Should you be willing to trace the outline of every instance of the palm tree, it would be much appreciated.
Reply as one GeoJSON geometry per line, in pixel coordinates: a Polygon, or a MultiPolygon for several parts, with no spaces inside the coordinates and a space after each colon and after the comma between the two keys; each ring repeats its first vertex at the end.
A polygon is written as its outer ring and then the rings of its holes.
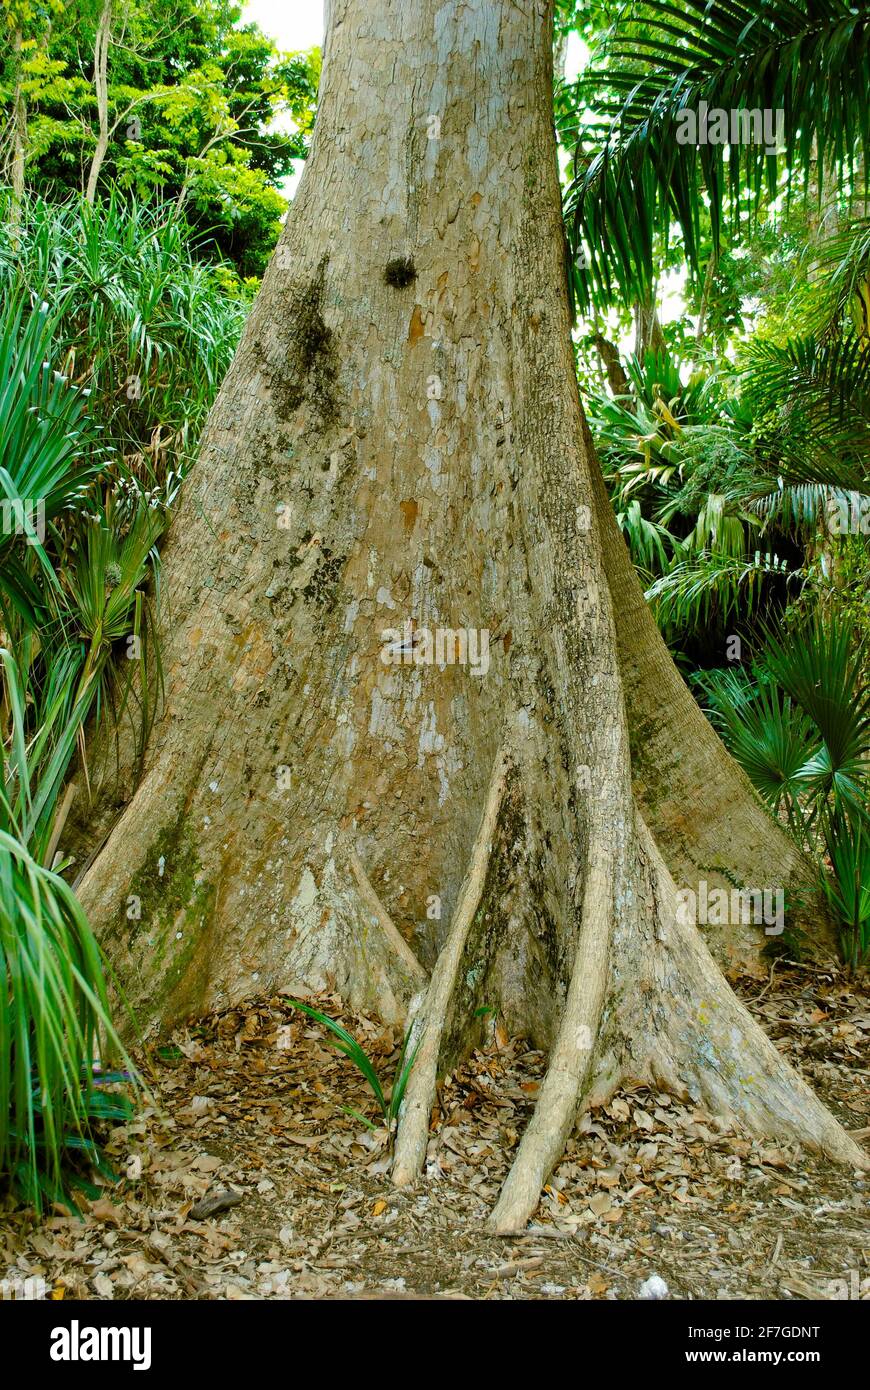
{"type": "Polygon", "coordinates": [[[786,183],[789,198],[800,188],[820,201],[824,193],[855,179],[860,151],[870,136],[870,107],[865,99],[870,48],[870,17],[844,0],[686,0],[678,7],[667,0],[647,0],[615,24],[605,51],[607,62],[577,83],[577,103],[593,97],[600,118],[577,126],[573,179],[566,198],[566,216],[575,265],[574,285],[579,304],[648,301],[655,283],[657,250],[678,227],[690,271],[701,279],[706,233],[716,257],[726,223],[735,231],[745,213],[750,223],[786,183]],[[781,149],[748,138],[751,112],[781,113],[781,149]],[[692,142],[688,114],[704,125],[702,102],[708,112],[728,113],[727,131],[712,124],[692,142]],[[595,141],[590,154],[586,134],[595,141]]]}

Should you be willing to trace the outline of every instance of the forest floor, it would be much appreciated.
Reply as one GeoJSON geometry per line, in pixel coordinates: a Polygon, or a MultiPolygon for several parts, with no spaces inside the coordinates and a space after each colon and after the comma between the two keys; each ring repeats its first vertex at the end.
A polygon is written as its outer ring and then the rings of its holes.
{"type": "MultiPolygon", "coordinates": [[[[870,1181],[796,1149],[749,1140],[716,1117],[647,1088],[625,1091],[581,1119],[528,1232],[514,1240],[490,1236],[484,1224],[530,1112],[544,1071],[544,1055],[500,1034],[445,1081],[439,1093],[440,1116],[431,1136],[425,1179],[414,1191],[391,1187],[386,1134],[369,1130],[342,1106],[374,1117],[370,1095],[356,1070],[327,1043],[325,1030],[278,998],[224,1012],[184,1031],[154,1054],[153,1103],[109,1140],[111,1159],[123,1177],[75,1218],[58,1208],[41,1221],[8,1201],[0,1223],[0,1277],[42,1276],[55,1298],[268,1298],[424,1295],[459,1298],[631,1299],[652,1274],[664,1279],[672,1298],[802,1299],[870,1297],[870,1181]],[[234,1205],[203,1215],[228,1195],[234,1205]]],[[[753,979],[733,982],[763,1026],[853,1133],[870,1126],[870,995],[831,973],[779,963],[766,986],[753,979]]],[[[338,999],[322,999],[318,1006],[346,1023],[388,1078],[396,1057],[395,1039],[378,1024],[342,1012],[338,999]]]]}

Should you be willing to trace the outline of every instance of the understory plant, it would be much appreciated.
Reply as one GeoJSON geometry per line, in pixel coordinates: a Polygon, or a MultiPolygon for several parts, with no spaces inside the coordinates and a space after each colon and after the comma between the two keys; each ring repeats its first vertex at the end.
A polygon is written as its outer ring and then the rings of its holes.
{"type": "Polygon", "coordinates": [[[870,805],[870,694],[865,681],[866,639],[857,637],[848,615],[816,612],[782,635],[767,631],[764,647],[748,669],[740,667],[698,672],[691,678],[732,756],[741,764],[769,809],[786,823],[797,840],[819,858],[822,890],[839,927],[842,960],[854,971],[865,961],[870,929],[870,805]]]}
{"type": "MultiPolygon", "coordinates": [[[[15,240],[0,238],[0,294],[5,301],[34,296],[52,307],[54,353],[71,381],[90,392],[90,413],[129,472],[159,501],[170,502],[195,451],[199,431],[234,352],[254,293],[226,266],[210,263],[198,255],[193,235],[172,204],[141,201],[112,191],[93,206],[77,196],[55,204],[33,195],[20,202],[15,240]]],[[[0,223],[8,220],[11,195],[0,190],[0,223]]]]}
{"type": "Polygon", "coordinates": [[[9,724],[7,737],[0,745],[0,1177],[39,1211],[52,1202],[68,1200],[75,1187],[95,1196],[98,1191],[87,1180],[86,1169],[93,1166],[109,1177],[95,1125],[129,1118],[131,1102],[124,1089],[134,1073],[112,1023],[104,961],[84,913],[62,873],[63,861],[50,868],[55,852],[53,817],[59,783],[74,748],[81,717],[54,703],[50,722],[29,738],[26,727],[25,691],[12,654],[0,651],[9,724]]]}
{"type": "MultiPolygon", "coordinates": [[[[306,1014],[328,1030],[331,1044],[351,1061],[366,1081],[375,1099],[383,1122],[392,1140],[408,1081],[417,1053],[419,1042],[409,1051],[412,1029],[408,1030],[403,1040],[392,1081],[388,1088],[388,1099],[372,1061],[364,1049],[343,1026],[316,1008],[299,1000],[287,1000],[290,1006],[306,1014]]],[[[374,1131],[377,1127],[367,1117],[351,1107],[341,1106],[343,1110],[374,1131]]]]}
{"type": "Polygon", "coordinates": [[[823,893],[839,928],[841,955],[850,972],[855,973],[866,960],[870,941],[870,835],[866,817],[855,819],[838,813],[827,820],[825,826],[825,848],[831,871],[820,870],[820,879],[823,893]]]}
{"type": "Polygon", "coordinates": [[[78,746],[84,752],[84,723],[91,715],[117,723],[126,709],[134,710],[140,744],[149,724],[160,677],[159,655],[152,639],[152,593],[156,595],[158,572],[157,542],[166,524],[166,508],[149,503],[95,416],[91,392],[68,377],[58,353],[59,311],[39,298],[11,300],[0,313],[0,488],[3,494],[3,527],[0,536],[0,624],[24,685],[27,729],[41,751],[49,741],[41,726],[56,730],[58,706],[69,719],[76,710],[78,746]]]}
{"type": "Polygon", "coordinates": [[[197,260],[188,230],[173,210],[111,195],[95,208],[75,197],[59,207],[28,197],[18,206],[15,238],[0,243],[0,648],[0,1178],[38,1208],[85,1184],[88,1164],[106,1173],[95,1125],[125,1119],[131,1106],[125,1079],[133,1073],[112,1023],[105,961],[65,874],[69,866],[59,847],[73,797],[90,792],[89,751],[97,727],[108,726],[107,750],[126,714],[140,753],[163,685],[154,621],[159,595],[159,541],[199,430],[235,347],[250,297],[231,275],[197,260]]]}

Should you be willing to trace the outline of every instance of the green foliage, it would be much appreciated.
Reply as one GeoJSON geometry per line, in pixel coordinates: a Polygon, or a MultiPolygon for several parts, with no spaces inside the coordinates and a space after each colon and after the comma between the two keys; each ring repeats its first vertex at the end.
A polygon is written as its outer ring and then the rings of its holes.
{"type": "Polygon", "coordinates": [[[865,959],[870,928],[870,865],[868,799],[870,792],[870,696],[863,675],[866,659],[866,641],[857,640],[847,616],[814,614],[783,636],[768,632],[766,645],[748,671],[734,668],[694,673],[693,682],[701,690],[707,710],[732,755],[737,759],[770,809],[784,819],[802,845],[826,856],[828,868],[820,864],[820,880],[830,908],[840,924],[843,959],[853,969],[865,959]]]}
{"type": "Polygon", "coordinates": [[[602,60],[578,85],[574,102],[579,114],[591,102],[596,114],[576,123],[575,174],[566,199],[566,214],[575,262],[575,291],[580,306],[650,299],[657,274],[657,248],[668,243],[672,226],[679,227],[686,262],[696,276],[702,273],[707,235],[716,255],[726,224],[734,235],[745,212],[749,230],[765,204],[780,192],[783,171],[788,171],[787,193],[814,180],[818,197],[828,180],[835,185],[855,173],[858,149],[870,138],[870,109],[864,99],[870,55],[870,16],[842,0],[731,0],[719,5],[697,0],[676,7],[670,0],[648,0],[622,10],[600,47],[602,60]],[[765,142],[749,140],[730,127],[722,143],[681,142],[689,111],[698,112],[703,101],[710,110],[784,112],[781,152],[769,153],[765,142]],[[584,248],[584,267],[576,266],[579,249],[584,248]]]}
{"type": "Polygon", "coordinates": [[[44,300],[31,306],[20,291],[7,297],[0,315],[0,483],[7,499],[25,509],[40,503],[48,522],[73,501],[84,496],[85,486],[106,462],[105,450],[100,449],[99,432],[87,410],[87,393],[50,365],[58,317],[44,300]]]}
{"type": "MultiPolygon", "coordinates": [[[[155,196],[183,207],[216,256],[232,260],[244,276],[260,276],[273,249],[286,203],[277,186],[307,152],[319,74],[319,53],[283,55],[254,24],[239,24],[243,8],[232,0],[129,0],[112,8],[107,55],[107,147],[98,182],[100,190],[116,185],[141,200],[155,196]]],[[[104,8],[102,0],[80,0],[45,23],[40,6],[16,16],[23,47],[8,46],[0,57],[0,99],[8,125],[16,92],[22,93],[26,108],[26,184],[53,202],[64,201],[72,191],[84,192],[98,140],[99,120],[94,82],[96,37],[104,8]]]]}
{"type": "Polygon", "coordinates": [[[870,340],[848,331],[834,334],[821,341],[811,335],[790,339],[783,345],[759,337],[749,343],[745,352],[745,379],[757,415],[756,446],[775,461],[776,470],[791,482],[818,482],[837,489],[870,490],[870,340]]]}
{"type": "Polygon", "coordinates": [[[825,845],[832,872],[821,871],[819,879],[828,904],[839,925],[841,954],[850,970],[855,971],[866,960],[870,941],[870,836],[866,819],[852,820],[838,813],[825,824],[825,845]]]}
{"type": "Polygon", "coordinates": [[[128,1079],[110,1071],[113,1060],[132,1070],[112,1025],[102,956],[79,903],[64,879],[44,862],[50,843],[51,820],[58,781],[80,727],[80,710],[67,717],[58,705],[36,739],[29,741],[25,685],[11,653],[0,650],[4,695],[9,721],[5,750],[0,743],[0,1174],[40,1211],[46,1202],[63,1200],[73,1185],[87,1185],[79,1169],[83,1160],[107,1173],[94,1132],[94,1123],[129,1117],[130,1102],[115,1083],[128,1079]]]}
{"type": "Polygon", "coordinates": [[[814,617],[783,637],[769,632],[763,656],[764,668],[779,687],[812,722],[821,745],[801,770],[805,798],[811,807],[829,807],[834,812],[860,814],[866,808],[867,780],[870,769],[870,691],[861,690],[861,674],[866,654],[861,643],[856,647],[849,622],[833,615],[826,620],[814,617]]]}
{"type": "MultiPolygon", "coordinates": [[[[0,289],[4,299],[27,303],[34,295],[53,306],[46,332],[55,346],[50,358],[62,364],[70,379],[90,392],[89,413],[130,473],[169,503],[194,452],[201,426],[234,353],[251,300],[251,292],[228,267],[200,260],[188,225],[168,205],[144,205],[114,193],[92,208],[76,196],[58,207],[39,198],[27,199],[20,211],[15,243],[0,238],[0,289]]],[[[0,216],[10,217],[9,196],[0,205],[0,216]]]]}
{"type": "Polygon", "coordinates": [[[865,813],[870,772],[870,692],[861,689],[861,673],[865,657],[863,644],[855,644],[849,623],[841,618],[813,616],[783,637],[768,631],[766,645],[751,666],[751,676],[742,670],[706,671],[694,678],[726,743],[773,811],[784,809],[791,824],[807,835],[827,816],[865,813]]]}
{"type": "Polygon", "coordinates": [[[679,364],[667,354],[648,353],[642,363],[633,357],[626,365],[631,394],[613,399],[596,392],[588,397],[588,407],[606,481],[618,520],[636,564],[649,586],[648,595],[666,632],[707,628],[713,619],[720,626],[739,608],[748,615],[766,593],[765,581],[771,577],[788,582],[792,577],[786,560],[756,547],[763,523],[750,506],[756,482],[749,424],[740,402],[728,397],[718,374],[696,370],[684,385],[679,364]]]}
{"type": "Polygon", "coordinates": [[[688,560],[676,562],[666,573],[654,581],[646,591],[646,598],[654,604],[657,619],[666,632],[688,629],[696,631],[716,620],[719,630],[732,618],[752,619],[763,607],[765,581],[771,578],[789,583],[800,578],[799,571],[789,569],[786,561],[772,552],[763,553],[759,551],[748,557],[733,556],[721,551],[701,551],[688,560]]]}
{"type": "Polygon", "coordinates": [[[92,208],[78,196],[56,206],[34,197],[2,205],[15,236],[0,240],[0,500],[7,503],[0,545],[0,616],[7,645],[0,672],[2,803],[0,818],[0,956],[7,981],[0,981],[0,1172],[36,1205],[56,1198],[72,1182],[85,1187],[84,1166],[94,1164],[105,1174],[93,1125],[128,1113],[114,1073],[93,1070],[124,1058],[111,1024],[103,961],[56,852],[70,803],[72,763],[79,757],[87,775],[86,738],[103,719],[116,723],[129,711],[141,750],[162,680],[153,623],[159,592],[158,543],[212,399],[232,356],[251,297],[232,268],[199,260],[187,223],[172,208],[144,207],[115,193],[92,208]]]}
{"type": "Polygon", "coordinates": [[[643,520],[669,532],[654,568],[640,553],[637,517],[630,545],[649,585],[647,594],[666,635],[705,658],[690,677],[724,740],[772,811],[817,859],[823,892],[840,927],[843,958],[854,969],[867,955],[866,897],[870,695],[867,688],[870,571],[868,473],[868,341],[864,311],[868,265],[866,219],[828,239],[817,235],[804,217],[804,243],[793,237],[785,254],[770,245],[770,228],[755,230],[751,246],[762,253],[745,285],[768,294],[771,311],[731,359],[721,357],[710,374],[704,410],[691,414],[686,407],[685,369],[676,378],[657,363],[653,369],[667,393],[667,412],[652,399],[648,373],[631,372],[631,395],[594,415],[617,515],[630,487],[643,520]],[[699,646],[712,631],[721,643],[726,621],[755,655],[750,668],[708,669],[710,649],[699,646]],[[692,431],[700,434],[701,450],[693,448],[692,431]],[[614,419],[622,411],[621,438],[614,419]]]}
{"type": "MultiPolygon", "coordinates": [[[[388,1100],[370,1058],[361,1046],[343,1026],[311,1006],[297,1000],[287,1000],[290,1006],[304,1012],[323,1026],[333,1035],[332,1044],[350,1060],[367,1082],[374,1096],[384,1124],[392,1136],[394,1133],[401,1105],[420,1042],[408,1053],[411,1031],[406,1034],[401,1047],[388,1100]]],[[[376,1128],[366,1117],[354,1110],[346,1108],[348,1112],[371,1129],[376,1128]]]]}
{"type": "MultiPolygon", "coordinates": [[[[790,339],[782,346],[757,335],[744,347],[739,371],[727,363],[717,371],[697,370],[688,374],[668,355],[647,354],[643,365],[631,358],[627,367],[631,393],[615,398],[593,391],[588,398],[590,417],[614,509],[665,635],[697,633],[740,617],[747,622],[771,617],[774,609],[802,591],[823,541],[827,579],[839,565],[851,519],[870,510],[868,377],[870,340],[834,331],[821,343],[810,336],[790,339]]],[[[816,588],[825,574],[815,573],[816,588]]]]}
{"type": "MultiPolygon", "coordinates": [[[[143,729],[148,722],[151,675],[159,675],[159,662],[146,669],[151,643],[151,606],[144,588],[157,565],[155,544],[165,524],[165,509],[148,504],[130,476],[119,474],[88,400],[88,393],[51,363],[59,320],[38,297],[33,310],[12,298],[0,320],[0,399],[7,407],[0,426],[0,485],[23,516],[42,506],[39,528],[19,535],[11,525],[0,541],[0,612],[8,641],[13,643],[28,690],[28,719],[32,736],[50,748],[53,713],[71,718],[74,710],[80,730],[89,714],[121,716],[137,672],[143,729]]],[[[55,795],[67,765],[54,778],[55,795]]]]}

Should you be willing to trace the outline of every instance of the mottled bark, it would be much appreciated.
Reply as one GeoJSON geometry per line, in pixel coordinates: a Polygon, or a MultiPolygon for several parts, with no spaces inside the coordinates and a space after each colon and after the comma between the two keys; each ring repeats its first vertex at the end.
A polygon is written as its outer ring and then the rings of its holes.
{"type": "Polygon", "coordinates": [[[596,333],[594,339],[595,346],[606,371],[608,385],[613,396],[616,397],[628,395],[630,391],[630,385],[621,362],[617,347],[600,333],[596,333]]]}
{"type": "Polygon", "coordinates": [[[11,218],[13,229],[20,222],[22,201],[24,197],[27,137],[27,103],[24,88],[23,49],[23,32],[17,28],[13,33],[12,48],[15,80],[10,121],[11,127],[9,134],[10,154],[8,160],[9,179],[12,191],[11,218]]]}
{"type": "Polygon", "coordinates": [[[711,247],[710,253],[706,265],[704,279],[699,299],[698,320],[695,335],[695,346],[694,357],[696,361],[700,356],[703,345],[712,294],[718,266],[718,256],[715,248],[711,247]]]}
{"type": "MultiPolygon", "coordinates": [[[[635,806],[628,723],[653,722],[650,662],[633,667],[633,632],[652,643],[631,604],[644,606],[597,479],[574,380],[551,106],[551,10],[545,2],[333,0],[313,151],[278,248],[213,411],[165,553],[167,710],[150,743],[143,781],[80,890],[145,1015],[166,1020],[263,991],[337,989],[358,1007],[416,1019],[423,1061],[400,1127],[398,1181],[415,1176],[436,1069],[474,1042],[476,1005],[497,1006],[509,1027],[552,1049],[550,1073],[495,1219],[501,1230],[523,1225],[583,1097],[644,1075],[704,1097],[765,1133],[789,1132],[856,1164],[862,1155],[776,1054],[728,989],[696,930],[675,922],[673,882],[635,806]]],[[[707,770],[653,753],[700,802],[707,770]]],[[[696,735],[683,686],[668,678],[659,697],[678,699],[673,731],[696,735]]],[[[644,804],[654,830],[673,821],[668,801],[644,804]]]]}
{"type": "Polygon", "coordinates": [[[100,174],[109,143],[108,98],[108,53],[111,36],[112,14],[112,0],[104,0],[95,36],[93,81],[97,105],[98,127],[96,142],[87,178],[85,193],[86,201],[93,205],[100,174]]]}
{"type": "Polygon", "coordinates": [[[657,310],[654,293],[649,303],[635,303],[634,308],[635,336],[634,355],[642,362],[646,352],[661,354],[667,350],[657,310]]]}

